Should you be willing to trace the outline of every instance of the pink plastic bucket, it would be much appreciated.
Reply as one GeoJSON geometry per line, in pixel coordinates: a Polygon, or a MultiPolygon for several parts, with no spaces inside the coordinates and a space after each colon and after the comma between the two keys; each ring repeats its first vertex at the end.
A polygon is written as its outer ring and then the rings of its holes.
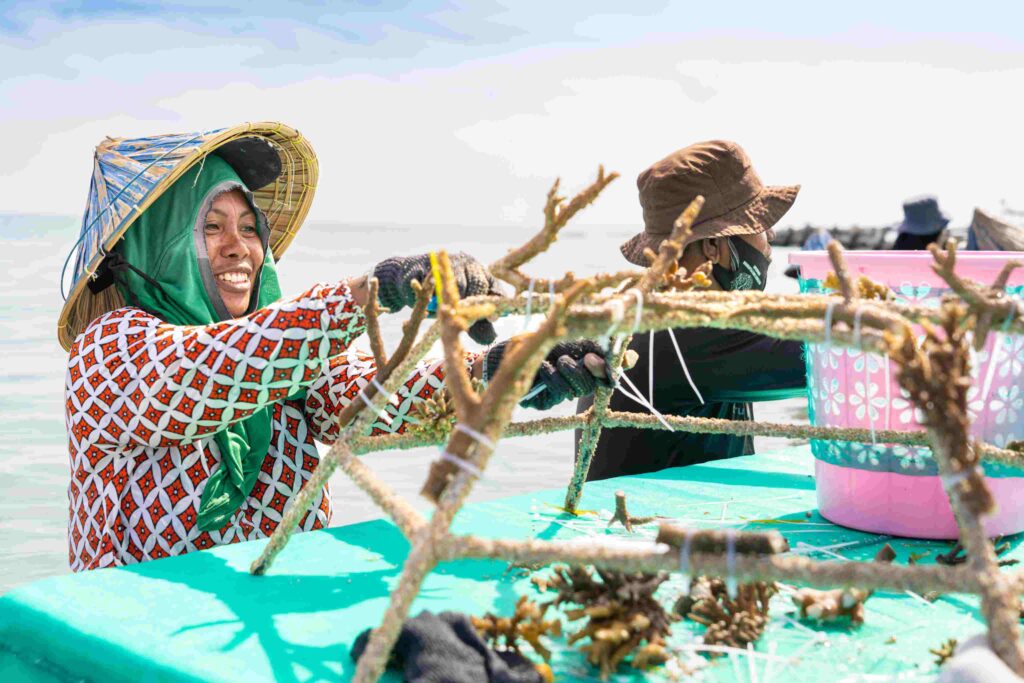
{"type": "MultiPolygon", "coordinates": [[[[922,538],[949,539],[958,537],[956,524],[929,449],[881,443],[811,441],[816,461],[816,488],[820,514],[835,523],[870,532],[922,538]]],[[[913,406],[896,382],[894,366],[885,358],[854,349],[822,344],[807,344],[809,418],[813,425],[906,430],[922,429],[913,406]]],[[[968,396],[974,436],[1001,447],[1010,441],[1024,439],[1024,336],[992,334],[984,350],[975,355],[972,365],[975,382],[968,396]]],[[[846,252],[850,273],[866,275],[891,287],[898,300],[936,307],[948,288],[930,267],[934,260],[928,252],[846,252]]],[[[986,476],[998,503],[997,513],[986,520],[987,533],[1004,535],[1024,531],[1024,497],[1013,492],[1024,490],[1024,471],[999,465],[985,464],[986,476]]],[[[958,275],[989,284],[1008,260],[1024,260],[1024,252],[966,252],[957,254],[958,275]]],[[[789,262],[801,266],[801,292],[823,293],[821,282],[832,268],[826,252],[794,252],[789,262]]],[[[1024,271],[1015,271],[1006,289],[1013,296],[1024,297],[1024,271]]]]}

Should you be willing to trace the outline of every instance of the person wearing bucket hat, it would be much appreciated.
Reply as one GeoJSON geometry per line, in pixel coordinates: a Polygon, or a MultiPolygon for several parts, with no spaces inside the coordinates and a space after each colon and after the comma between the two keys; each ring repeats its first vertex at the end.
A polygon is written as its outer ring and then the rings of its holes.
{"type": "Polygon", "coordinates": [[[941,233],[949,223],[950,218],[940,210],[937,199],[933,196],[924,195],[906,200],[903,205],[904,218],[902,222],[896,226],[898,234],[892,248],[894,250],[926,250],[928,245],[937,241],[941,233]]]}
{"type": "MultiPolygon", "coordinates": [[[[772,227],[794,202],[800,186],[764,186],[744,150],[735,142],[715,140],[695,144],[670,154],[640,174],[637,182],[645,229],[620,246],[624,257],[633,264],[647,266],[646,250],[655,251],[671,232],[674,221],[698,194],[706,201],[685,245],[679,265],[691,272],[706,262],[712,263],[712,288],[729,291],[765,289],[771,253],[772,227]]],[[[746,331],[699,328],[658,331],[633,337],[630,347],[639,357],[627,374],[638,388],[648,390],[644,400],[662,414],[740,420],[754,419],[751,402],[804,395],[806,379],[802,343],[777,340],[746,331]]],[[[587,477],[592,480],[645,472],[753,453],[753,443],[750,437],[625,428],[603,429],[587,477]]],[[[636,401],[619,392],[612,395],[611,410],[638,410],[636,401]]],[[[593,399],[585,398],[578,403],[578,412],[588,409],[593,399]]]]}
{"type": "MultiPolygon", "coordinates": [[[[281,298],[276,265],[300,226],[310,204],[319,169],[307,140],[285,125],[268,122],[203,133],[106,140],[97,148],[92,183],[71,286],[58,326],[58,335],[68,352],[65,400],[71,466],[69,558],[73,571],[130,564],[271,534],[319,461],[315,440],[330,445],[338,436],[337,414],[375,380],[374,359],[349,347],[364,330],[369,274],[313,286],[295,298],[281,298]]],[[[422,362],[394,396],[374,401],[378,417],[367,431],[373,434],[404,432],[414,403],[430,398],[445,382],[442,363],[422,362]]],[[[370,271],[379,280],[379,304],[395,311],[413,303],[412,280],[426,281],[429,255],[385,258],[370,271]]],[[[588,349],[563,346],[549,363],[556,371],[536,376],[548,401],[578,396],[594,384],[575,380],[588,349]]],[[[461,296],[497,293],[496,282],[483,266],[465,253],[451,258],[461,296]]],[[[299,524],[303,531],[327,526],[333,509],[327,486],[299,524]]],[[[484,319],[469,330],[480,343],[494,342],[493,326],[484,319]]],[[[479,376],[493,358],[470,353],[466,360],[479,376]]]]}

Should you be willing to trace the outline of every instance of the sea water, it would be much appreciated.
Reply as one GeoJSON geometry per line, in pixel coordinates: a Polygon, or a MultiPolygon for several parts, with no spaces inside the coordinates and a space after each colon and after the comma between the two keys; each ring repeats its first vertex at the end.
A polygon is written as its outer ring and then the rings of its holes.
{"type": "MultiPolygon", "coordinates": [[[[56,339],[56,322],[62,303],[58,283],[64,256],[78,234],[79,220],[73,217],[0,215],[0,406],[0,594],[21,583],[69,571],[66,548],[68,460],[64,418],[63,387],[66,356],[56,339]]],[[[528,239],[536,227],[475,227],[366,225],[308,222],[281,261],[279,269],[284,296],[296,295],[316,282],[329,282],[365,273],[376,262],[391,255],[419,253],[433,249],[463,250],[488,263],[528,239]]],[[[503,441],[470,501],[518,494],[567,482],[572,472],[573,438],[571,431],[503,441]]],[[[635,226],[569,226],[548,252],[539,257],[526,271],[538,277],[560,275],[569,269],[579,276],[622,269],[625,265],[617,246],[639,228],[635,226]]],[[[395,490],[423,511],[429,506],[418,494],[436,447],[368,454],[362,459],[395,490]]],[[[333,526],[380,517],[379,509],[340,472],[331,479],[335,510],[333,526]]],[[[761,404],[754,409],[758,419],[776,421],[806,420],[806,403],[802,399],[761,404]]],[[[787,260],[784,249],[775,249],[768,289],[775,292],[797,292],[796,282],[783,276],[787,260]]],[[[402,315],[382,317],[385,341],[390,349],[397,342],[402,315]]],[[[497,322],[499,339],[523,330],[524,318],[516,316],[497,322]]],[[[757,439],[760,452],[790,443],[787,439],[757,439]]],[[[518,409],[517,420],[540,416],[535,410],[518,409]]],[[[549,414],[570,414],[574,407],[567,403],[549,414]]],[[[365,336],[356,345],[369,348],[365,336]]],[[[480,350],[467,340],[467,350],[480,350]]]]}

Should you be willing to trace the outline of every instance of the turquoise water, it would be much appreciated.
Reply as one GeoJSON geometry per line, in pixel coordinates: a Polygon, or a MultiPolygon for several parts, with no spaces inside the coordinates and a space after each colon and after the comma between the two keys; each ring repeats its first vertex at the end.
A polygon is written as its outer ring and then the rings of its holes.
{"type": "MultiPolygon", "coordinates": [[[[78,235],[78,218],[0,215],[0,277],[4,294],[0,302],[0,556],[0,593],[27,581],[68,572],[65,544],[68,470],[62,400],[65,354],[56,340],[55,327],[61,304],[57,280],[66,252],[78,235]]],[[[282,260],[280,271],[285,296],[295,295],[317,281],[332,281],[363,273],[375,262],[390,255],[416,253],[435,248],[463,250],[488,263],[527,239],[536,227],[352,226],[314,222],[306,225],[282,260]]],[[[571,432],[504,441],[485,481],[476,488],[471,500],[489,499],[550,487],[570,478],[572,458],[571,432]]],[[[531,273],[541,276],[560,274],[571,268],[577,275],[621,269],[624,264],[617,248],[634,230],[630,227],[583,227],[566,229],[551,251],[538,259],[531,273]]],[[[436,449],[425,448],[366,455],[363,459],[392,486],[422,510],[428,506],[417,494],[436,449]]],[[[336,526],[379,517],[377,508],[341,474],[332,479],[336,526]]],[[[755,410],[759,419],[790,421],[803,415],[804,400],[763,404],[755,410]]],[[[785,250],[777,249],[770,289],[796,292],[796,282],[781,275],[786,265],[785,250]]],[[[498,321],[499,336],[506,337],[523,329],[521,317],[498,321]]],[[[385,317],[382,329],[393,347],[401,318],[385,317]]],[[[790,442],[764,439],[757,444],[763,450],[790,442]]],[[[551,412],[558,414],[572,412],[567,404],[551,412]]],[[[521,417],[536,416],[536,412],[523,410],[521,417]]]]}

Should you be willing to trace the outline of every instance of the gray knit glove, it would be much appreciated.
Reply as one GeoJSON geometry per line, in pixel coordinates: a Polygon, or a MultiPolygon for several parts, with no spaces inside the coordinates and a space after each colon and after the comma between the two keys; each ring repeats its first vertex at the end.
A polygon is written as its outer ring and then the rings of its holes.
{"type": "MultiPolygon", "coordinates": [[[[378,300],[380,305],[394,312],[415,304],[415,296],[411,284],[414,279],[425,285],[431,270],[429,254],[406,257],[392,257],[378,263],[373,270],[373,276],[378,279],[378,300]]],[[[460,298],[486,294],[502,295],[495,279],[482,264],[462,251],[449,256],[460,298]]],[[[473,340],[481,344],[491,344],[496,338],[496,333],[492,324],[486,319],[477,320],[467,331],[473,340]]]]}
{"type": "MultiPolygon", "coordinates": [[[[486,644],[465,614],[446,611],[436,615],[425,611],[404,623],[388,662],[388,668],[402,670],[402,680],[408,683],[540,683],[543,679],[532,662],[517,652],[505,650],[497,651],[486,644]]],[[[365,651],[370,633],[369,628],[357,637],[350,651],[352,659],[357,662],[365,651]]]]}
{"type": "MultiPolygon", "coordinates": [[[[546,410],[570,398],[576,398],[592,395],[598,385],[611,386],[606,378],[597,378],[586,368],[583,359],[589,352],[604,357],[605,351],[595,342],[588,340],[557,343],[543,361],[535,376],[527,398],[519,403],[524,407],[546,410]]],[[[496,373],[503,359],[507,342],[501,342],[488,349],[484,361],[483,375],[485,381],[489,381],[496,373]]]]}

